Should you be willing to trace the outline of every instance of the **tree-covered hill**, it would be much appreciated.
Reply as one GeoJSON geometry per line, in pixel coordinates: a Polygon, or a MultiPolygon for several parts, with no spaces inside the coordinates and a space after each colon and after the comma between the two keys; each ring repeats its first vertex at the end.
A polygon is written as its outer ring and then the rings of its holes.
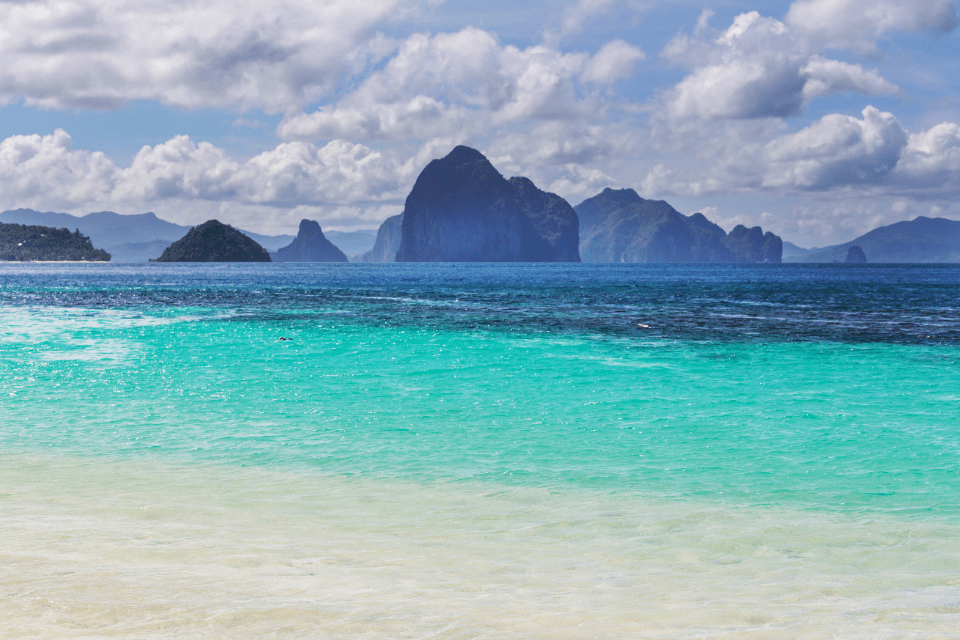
{"type": "Polygon", "coordinates": [[[0,223],[0,261],[109,261],[111,256],[106,251],[94,248],[89,238],[83,235],[79,231],[71,232],[67,229],[42,226],[0,223]]]}

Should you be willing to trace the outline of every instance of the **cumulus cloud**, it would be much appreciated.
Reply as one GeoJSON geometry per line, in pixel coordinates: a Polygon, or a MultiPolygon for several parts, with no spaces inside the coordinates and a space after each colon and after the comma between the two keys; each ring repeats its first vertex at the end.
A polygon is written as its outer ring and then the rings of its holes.
{"type": "MultiPolygon", "coordinates": [[[[862,66],[825,58],[814,49],[804,34],[773,18],[762,17],[757,11],[738,15],[729,28],[711,39],[681,35],[673,39],[664,50],[663,55],[673,61],[691,67],[693,71],[664,95],[666,115],[674,120],[780,118],[798,114],[811,98],[847,91],[870,95],[888,94],[898,90],[896,86],[882,78],[876,71],[865,70],[862,66]]],[[[710,31],[704,22],[697,30],[705,34],[710,31]]]]}
{"type": "Polygon", "coordinates": [[[592,58],[588,60],[580,76],[583,81],[595,83],[607,84],[629,75],[632,71],[635,64],[645,59],[645,53],[639,48],[631,45],[621,40],[614,40],[601,48],[592,58]]]}
{"type": "Polygon", "coordinates": [[[225,205],[286,211],[305,206],[329,209],[367,209],[392,206],[403,199],[419,165],[413,160],[344,141],[333,141],[321,147],[303,142],[285,143],[243,162],[231,158],[224,150],[206,142],[196,143],[184,135],[139,151],[128,168],[119,168],[101,153],[72,149],[70,135],[59,129],[49,136],[12,136],[0,142],[0,203],[4,208],[27,207],[73,211],[109,208],[143,210],[164,203],[210,203],[199,208],[208,211],[225,205]]]}
{"type": "Polygon", "coordinates": [[[51,135],[21,135],[9,137],[0,142],[0,198],[6,208],[26,206],[68,207],[79,202],[98,202],[108,197],[114,186],[115,166],[103,153],[75,150],[71,149],[71,137],[64,131],[59,129],[51,135]]]}
{"type": "Polygon", "coordinates": [[[644,55],[641,50],[622,41],[610,42],[593,56],[583,53],[563,53],[548,46],[535,46],[524,49],[501,45],[494,35],[471,26],[456,33],[434,35],[416,34],[404,41],[382,71],[369,75],[353,93],[312,113],[301,113],[286,118],[278,128],[278,134],[286,140],[316,140],[338,138],[356,141],[393,140],[485,132],[494,127],[530,121],[584,118],[595,119],[603,116],[603,106],[591,95],[578,90],[577,78],[592,84],[609,83],[626,76],[644,55]]]}
{"type": "Polygon", "coordinates": [[[958,25],[956,0],[796,0],[791,6],[786,18],[787,24],[815,39],[824,45],[837,48],[848,48],[855,47],[865,51],[873,51],[877,39],[891,32],[904,31],[940,34],[951,32],[958,25]]]}
{"type": "Polygon", "coordinates": [[[24,99],[27,104],[50,108],[114,108],[129,100],[146,99],[183,107],[255,107],[276,113],[320,98],[346,74],[387,52],[384,41],[372,35],[373,26],[396,10],[402,0],[279,0],[267,3],[250,0],[172,0],[164,3],[145,0],[29,0],[0,3],[0,56],[5,61],[0,76],[0,101],[24,99]]]}
{"type": "Polygon", "coordinates": [[[944,196],[955,196],[960,190],[960,125],[953,123],[942,123],[928,130],[910,135],[894,177],[898,183],[915,194],[919,192],[926,192],[944,196]]]}
{"type": "Polygon", "coordinates": [[[862,111],[863,119],[839,114],[832,114],[793,134],[783,136],[768,144],[766,149],[769,165],[763,186],[794,188],[804,190],[824,190],[841,185],[880,184],[896,166],[907,143],[907,134],[893,115],[870,106],[862,111]]]}

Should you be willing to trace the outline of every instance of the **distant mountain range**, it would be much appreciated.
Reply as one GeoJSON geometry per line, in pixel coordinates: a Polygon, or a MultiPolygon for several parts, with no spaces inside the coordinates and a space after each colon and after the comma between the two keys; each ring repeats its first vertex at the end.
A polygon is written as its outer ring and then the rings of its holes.
{"type": "MultiPolygon", "coordinates": [[[[104,211],[78,216],[64,213],[40,212],[28,208],[0,212],[0,222],[42,226],[75,230],[88,237],[96,248],[107,250],[113,262],[143,262],[158,258],[171,243],[185,236],[192,227],[177,224],[160,219],[152,212],[140,214],[125,215],[104,211]]],[[[268,236],[242,231],[270,252],[289,244],[295,237],[290,235],[268,236]]]]}
{"type": "Polygon", "coordinates": [[[871,263],[960,263],[960,222],[942,218],[931,218],[922,216],[913,220],[900,222],[877,228],[846,243],[821,248],[807,249],[784,243],[784,262],[845,263],[851,247],[858,246],[862,249],[867,261],[871,263]]]}
{"type": "MultiPolygon", "coordinates": [[[[700,213],[684,216],[664,201],[644,200],[633,189],[606,190],[572,208],[561,197],[542,191],[525,178],[504,179],[479,151],[460,146],[443,159],[433,161],[421,175],[407,200],[406,214],[389,217],[378,230],[315,233],[310,245],[328,243],[357,262],[394,262],[403,247],[402,260],[577,260],[590,262],[778,262],[844,263],[852,255],[861,258],[858,246],[869,263],[960,263],[960,221],[924,217],[880,227],[848,242],[821,248],[802,248],[758,227],[737,226],[728,233],[700,213]]],[[[184,237],[191,228],[160,219],[153,213],[126,215],[103,211],[80,216],[23,209],[0,212],[0,223],[69,229],[88,237],[95,248],[110,253],[112,262],[143,262],[158,258],[173,242],[184,237]]],[[[272,254],[294,242],[294,235],[268,236],[240,230],[272,254]]],[[[298,261],[321,253],[298,246],[298,261]]],[[[342,259],[327,249],[321,254],[325,260],[342,259]]]]}
{"type": "Polygon", "coordinates": [[[608,189],[574,207],[580,219],[580,251],[583,262],[654,262],[658,263],[701,262],[779,263],[781,259],[782,240],[768,231],[765,235],[760,227],[748,228],[738,224],[729,234],[699,212],[686,217],[664,201],[647,200],[641,197],[632,189],[608,189]]]}
{"type": "Polygon", "coordinates": [[[374,247],[378,232],[378,230],[368,229],[348,232],[336,231],[329,230],[324,232],[325,237],[352,260],[355,256],[359,262],[359,257],[363,254],[369,251],[374,247]]]}

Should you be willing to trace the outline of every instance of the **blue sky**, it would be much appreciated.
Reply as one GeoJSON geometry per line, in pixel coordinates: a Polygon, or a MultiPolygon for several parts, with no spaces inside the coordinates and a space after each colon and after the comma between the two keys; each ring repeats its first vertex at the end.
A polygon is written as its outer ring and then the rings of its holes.
{"type": "Polygon", "coordinates": [[[665,199],[686,214],[701,211],[729,230],[736,224],[760,225],[802,246],[820,246],[849,239],[879,225],[924,215],[960,219],[960,60],[956,1],[802,0],[763,3],[614,0],[533,1],[295,0],[270,3],[206,0],[157,3],[144,0],[0,2],[0,209],[23,207],[80,213],[107,209],[125,213],[151,211],[178,223],[197,223],[212,217],[263,233],[293,233],[302,217],[317,219],[325,229],[373,228],[396,212],[425,163],[462,143],[481,149],[504,175],[524,175],[575,204],[607,187],[634,187],[643,197],[665,199]]]}

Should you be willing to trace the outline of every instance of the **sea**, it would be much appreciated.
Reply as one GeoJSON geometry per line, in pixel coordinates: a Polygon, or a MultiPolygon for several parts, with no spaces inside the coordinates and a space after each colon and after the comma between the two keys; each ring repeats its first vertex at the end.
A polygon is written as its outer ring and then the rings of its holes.
{"type": "Polygon", "coordinates": [[[636,639],[960,638],[960,266],[918,265],[387,264],[0,264],[0,638],[636,639]]]}

